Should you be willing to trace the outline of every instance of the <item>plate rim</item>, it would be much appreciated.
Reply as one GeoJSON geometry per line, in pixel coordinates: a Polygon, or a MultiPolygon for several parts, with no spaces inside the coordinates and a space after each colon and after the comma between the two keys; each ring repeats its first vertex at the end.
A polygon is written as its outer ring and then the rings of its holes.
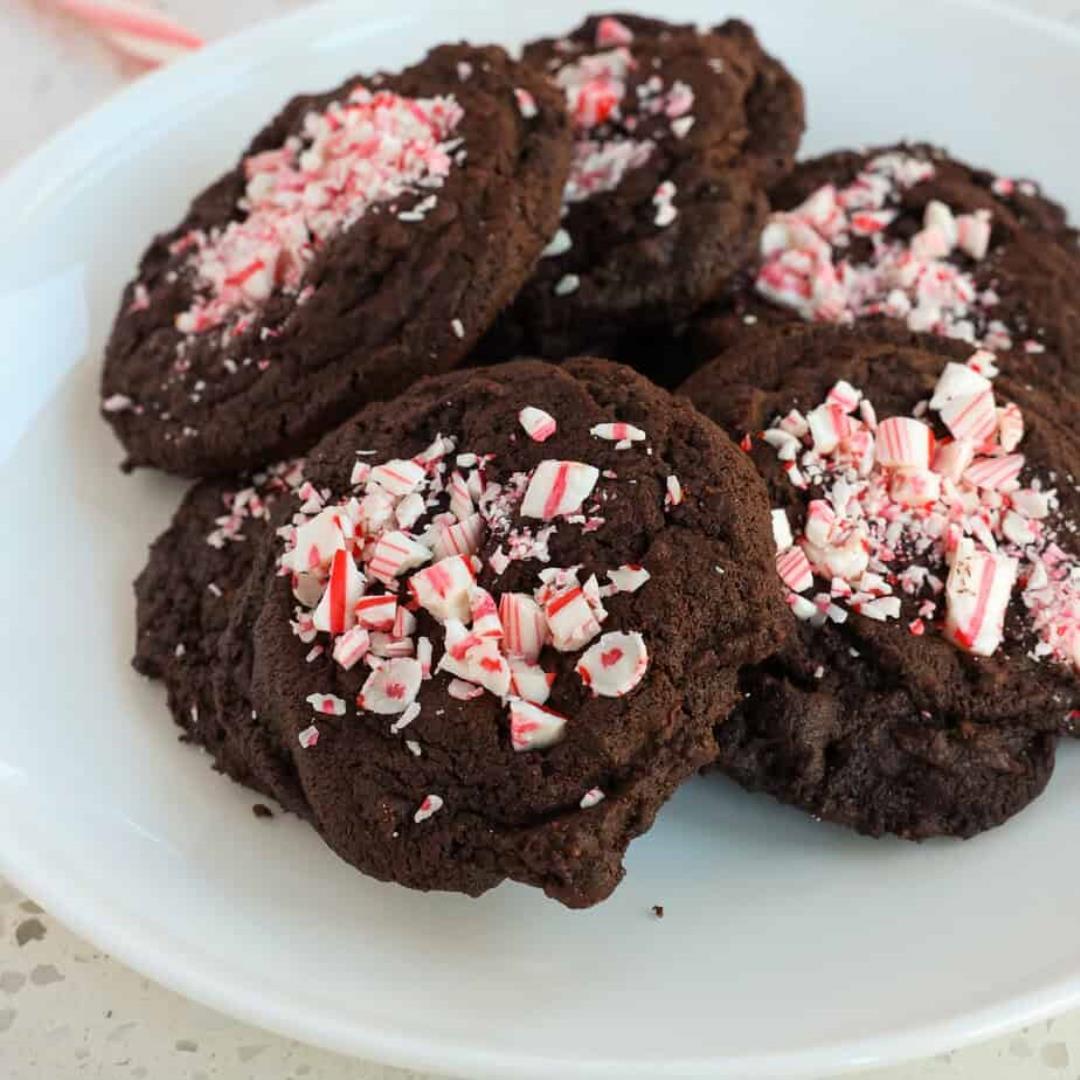
{"type": "MultiPolygon", "coordinates": [[[[334,1021],[254,985],[247,976],[137,917],[118,918],[115,900],[68,869],[49,866],[44,846],[31,843],[32,829],[14,829],[15,818],[0,813],[0,871],[21,890],[39,900],[64,926],[168,989],[246,1023],[344,1055],[442,1075],[547,1080],[553,1075],[601,1080],[725,1076],[754,1080],[776,1077],[807,1078],[887,1065],[986,1040],[1080,1005],[1080,968],[1043,986],[940,1019],[858,1039],[837,1039],[796,1052],[668,1060],[574,1059],[490,1051],[435,1035],[411,1038],[387,1027],[334,1021]]],[[[55,132],[46,142],[0,173],[0,201],[16,208],[1,233],[23,227],[48,200],[55,185],[78,165],[131,134],[132,122],[154,116],[164,107],[197,98],[197,74],[248,59],[261,61],[280,52],[296,31],[322,32],[362,13],[356,0],[320,0],[304,8],[268,19],[225,36],[123,88],[55,132]]],[[[1000,0],[946,0],[950,5],[1026,26],[1080,50],[1080,28],[1000,0]]],[[[416,16],[441,0],[410,0],[416,16]]]]}

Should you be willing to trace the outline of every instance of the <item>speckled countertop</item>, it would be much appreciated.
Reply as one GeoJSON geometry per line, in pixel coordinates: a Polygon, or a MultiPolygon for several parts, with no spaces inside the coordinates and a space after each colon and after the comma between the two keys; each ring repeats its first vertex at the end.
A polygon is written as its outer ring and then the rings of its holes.
{"type": "MultiPolygon", "coordinates": [[[[236,1022],[157,986],[66,931],[34,902],[0,879],[0,1076],[7,1080],[66,1080],[70,1077],[169,1080],[245,1080],[422,1080],[414,1074],[341,1058],[236,1022]]],[[[65,20],[49,13],[47,0],[0,0],[0,171],[138,72],[65,20]]],[[[1080,1011],[984,1044],[898,1067],[858,1075],[855,1080],[1080,1080],[1080,1011]]],[[[303,0],[169,0],[158,6],[209,38],[301,4],[303,0]]],[[[1080,3],[1066,0],[1017,0],[1017,6],[1080,24],[1080,3]]]]}

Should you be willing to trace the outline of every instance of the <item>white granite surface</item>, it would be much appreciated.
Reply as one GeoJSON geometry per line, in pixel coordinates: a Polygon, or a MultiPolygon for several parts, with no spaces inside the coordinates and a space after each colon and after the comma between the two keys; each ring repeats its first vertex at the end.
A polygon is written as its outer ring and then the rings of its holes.
{"type": "MultiPolygon", "coordinates": [[[[129,1080],[244,1080],[423,1080],[415,1074],[345,1059],[238,1023],[157,986],[66,931],[31,900],[0,880],[0,1076],[8,1080],[66,1080],[78,1077],[129,1080]]],[[[66,19],[51,13],[48,0],[0,0],[0,171],[139,72],[137,67],[125,62],[66,19]]],[[[856,1077],[865,1080],[1080,1080],[1080,1011],[975,1047],[856,1077]]],[[[304,0],[169,0],[158,5],[208,39],[301,4],[304,0]]],[[[1062,0],[1017,0],[1017,6],[1080,26],[1080,3],[1062,0]]]]}

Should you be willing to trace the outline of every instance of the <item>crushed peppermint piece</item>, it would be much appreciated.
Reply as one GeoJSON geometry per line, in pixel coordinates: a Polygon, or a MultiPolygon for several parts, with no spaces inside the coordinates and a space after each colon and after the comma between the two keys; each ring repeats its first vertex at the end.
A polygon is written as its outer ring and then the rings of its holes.
{"type": "Polygon", "coordinates": [[[537,116],[539,111],[534,97],[531,92],[523,88],[515,88],[514,93],[517,105],[522,118],[529,120],[537,116]]]}
{"type": "Polygon", "coordinates": [[[427,820],[444,807],[444,800],[438,794],[428,794],[423,800],[413,816],[414,823],[419,824],[427,820]]]}
{"type": "Polygon", "coordinates": [[[636,687],[644,675],[648,665],[647,649],[640,633],[609,632],[604,634],[580,659],[575,669],[582,681],[595,695],[609,697],[623,696],[636,687]]]}
{"type": "Polygon", "coordinates": [[[318,742],[320,733],[316,726],[312,724],[299,732],[298,737],[298,742],[303,749],[308,749],[315,746],[318,742]]]}
{"type": "Polygon", "coordinates": [[[588,790],[582,797],[579,803],[579,807],[584,810],[590,809],[594,807],[604,800],[606,794],[599,788],[594,787],[588,790]]]}
{"type": "Polygon", "coordinates": [[[580,285],[580,279],[578,275],[573,273],[566,273],[557,281],[553,289],[555,296],[564,297],[572,294],[577,291],[580,285]]]}
{"type": "Polygon", "coordinates": [[[123,394],[115,393],[104,399],[102,403],[102,408],[104,412],[113,414],[131,410],[134,404],[133,400],[129,397],[123,394]]]}
{"type": "Polygon", "coordinates": [[[595,424],[590,430],[590,434],[597,438],[618,443],[625,443],[628,447],[631,443],[645,440],[647,436],[643,430],[631,424],[622,422],[595,424]]]}
{"type": "Polygon", "coordinates": [[[543,706],[519,699],[511,699],[509,706],[510,732],[511,745],[515,751],[522,752],[545,749],[550,747],[562,740],[567,721],[566,717],[543,706]]]}
{"type": "Polygon", "coordinates": [[[564,228],[560,227],[546,246],[541,253],[541,258],[556,257],[564,254],[572,248],[572,239],[568,231],[564,228]]]}
{"type": "Polygon", "coordinates": [[[595,45],[599,48],[630,45],[634,39],[633,31],[618,19],[612,16],[606,16],[598,20],[595,37],[595,45]]]}
{"type": "Polygon", "coordinates": [[[522,516],[546,520],[575,513],[592,492],[599,477],[599,470],[595,467],[581,462],[545,460],[538,465],[532,474],[521,505],[522,516]]]}
{"type": "Polygon", "coordinates": [[[451,330],[458,339],[464,339],[465,335],[465,330],[463,322],[458,318],[451,319],[451,330]]]}
{"type": "Polygon", "coordinates": [[[410,657],[395,657],[388,660],[381,666],[373,670],[365,682],[357,698],[357,705],[360,709],[382,715],[402,714],[414,701],[423,679],[420,662],[410,657]]]}
{"type": "Polygon", "coordinates": [[[671,180],[664,180],[658,186],[652,198],[652,202],[655,209],[654,224],[659,228],[667,227],[676,219],[678,212],[674,204],[674,198],[676,194],[676,186],[671,180]]]}
{"type": "Polygon", "coordinates": [[[323,715],[344,716],[346,708],[346,704],[344,700],[332,694],[313,693],[305,699],[315,712],[323,715]]]}
{"type": "Polygon", "coordinates": [[[616,592],[624,592],[631,593],[635,592],[647,583],[651,576],[644,567],[634,564],[625,564],[613,570],[607,570],[607,576],[612,586],[616,592]]]}
{"type": "Polygon", "coordinates": [[[542,443],[556,433],[557,424],[554,418],[544,410],[531,406],[526,406],[519,411],[519,421],[522,427],[532,440],[542,443]]]}
{"type": "Polygon", "coordinates": [[[666,481],[665,508],[673,508],[683,503],[684,495],[680,480],[673,474],[667,477],[666,481]]]}

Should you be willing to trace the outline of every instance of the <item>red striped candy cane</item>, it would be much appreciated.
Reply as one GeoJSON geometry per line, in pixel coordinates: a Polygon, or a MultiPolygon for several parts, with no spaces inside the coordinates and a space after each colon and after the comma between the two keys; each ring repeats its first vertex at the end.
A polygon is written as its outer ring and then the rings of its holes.
{"type": "Polygon", "coordinates": [[[202,39],[176,22],[132,0],[55,0],[58,7],[79,19],[102,35],[117,49],[151,66],[164,64],[201,47],[204,43],[202,39]]]}

